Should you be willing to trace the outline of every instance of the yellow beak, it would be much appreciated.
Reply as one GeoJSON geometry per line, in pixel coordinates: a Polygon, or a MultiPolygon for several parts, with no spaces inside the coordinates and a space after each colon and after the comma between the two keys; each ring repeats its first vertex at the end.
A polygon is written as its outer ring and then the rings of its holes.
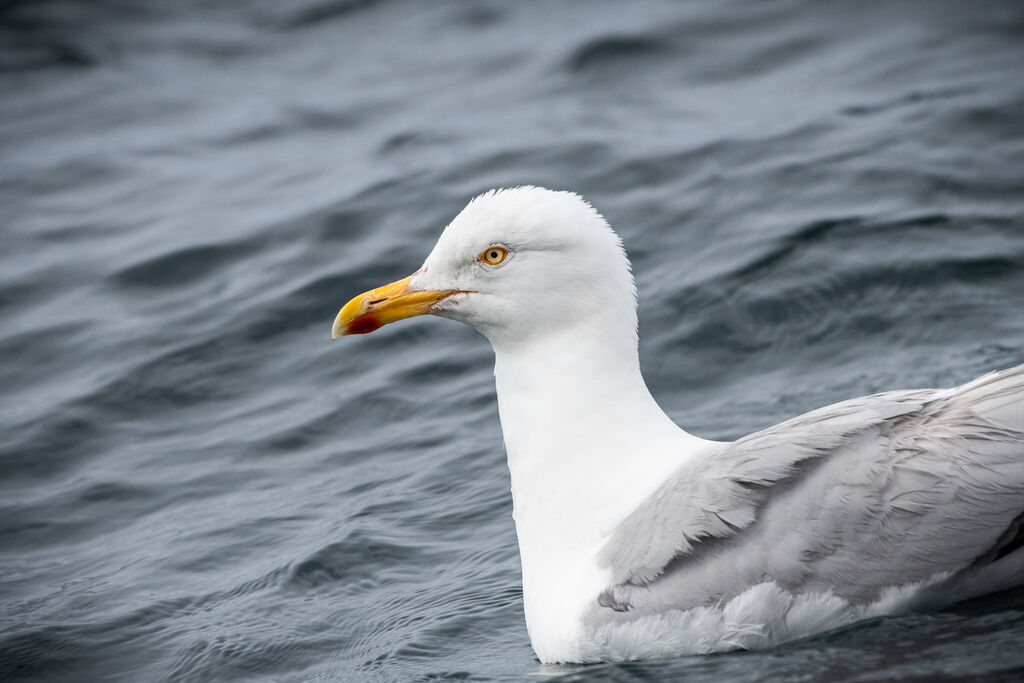
{"type": "Polygon", "coordinates": [[[461,290],[409,290],[409,284],[414,275],[364,293],[350,300],[337,315],[332,328],[332,339],[346,335],[369,333],[389,323],[415,316],[431,313],[435,304],[454,294],[465,293],[461,290]]]}

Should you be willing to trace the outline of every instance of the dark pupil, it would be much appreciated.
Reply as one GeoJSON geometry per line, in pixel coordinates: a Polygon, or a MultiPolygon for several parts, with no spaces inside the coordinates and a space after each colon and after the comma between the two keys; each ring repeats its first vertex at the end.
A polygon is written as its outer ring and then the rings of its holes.
{"type": "Polygon", "coordinates": [[[489,255],[492,260],[496,260],[498,258],[498,254],[497,252],[492,250],[489,255]]]}

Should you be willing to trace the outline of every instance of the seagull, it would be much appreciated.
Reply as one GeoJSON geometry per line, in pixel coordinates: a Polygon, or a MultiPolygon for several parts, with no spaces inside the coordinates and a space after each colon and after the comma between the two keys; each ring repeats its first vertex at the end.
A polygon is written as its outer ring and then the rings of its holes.
{"type": "Polygon", "coordinates": [[[475,328],[491,342],[499,413],[510,474],[527,631],[541,663],[583,663],[654,658],[769,647],[872,617],[933,609],[1024,583],[1024,365],[991,373],[956,388],[891,391],[832,404],[730,442],[708,441],[681,430],[659,407],[641,376],[638,353],[636,288],[621,240],[594,207],[574,193],[529,186],[488,191],[472,200],[444,230],[422,267],[410,276],[352,298],[336,315],[331,337],[368,333],[398,320],[424,314],[454,319],[475,328]]]}

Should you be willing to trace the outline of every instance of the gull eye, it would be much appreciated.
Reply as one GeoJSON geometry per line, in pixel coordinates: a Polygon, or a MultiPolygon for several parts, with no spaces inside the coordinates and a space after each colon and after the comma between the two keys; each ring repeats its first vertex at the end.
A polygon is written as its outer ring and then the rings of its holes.
{"type": "Polygon", "coordinates": [[[498,265],[504,261],[507,257],[509,252],[506,248],[496,245],[492,245],[485,250],[480,254],[479,258],[483,263],[494,266],[498,265]]]}

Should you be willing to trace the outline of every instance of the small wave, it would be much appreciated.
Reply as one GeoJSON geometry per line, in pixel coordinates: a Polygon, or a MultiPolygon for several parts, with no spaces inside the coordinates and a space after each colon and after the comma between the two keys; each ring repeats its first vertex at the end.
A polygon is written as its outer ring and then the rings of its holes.
{"type": "Polygon", "coordinates": [[[293,566],[288,577],[286,585],[294,587],[302,586],[308,588],[316,587],[331,583],[348,585],[372,578],[403,565],[407,567],[421,566],[430,554],[424,548],[402,543],[382,540],[379,536],[355,529],[344,540],[329,544],[293,566]]]}
{"type": "Polygon", "coordinates": [[[112,279],[117,285],[125,287],[159,287],[178,286],[222,271],[227,264],[246,260],[253,247],[247,243],[220,243],[213,244],[188,246],[168,253],[164,253],[125,266],[114,273],[112,279]]]}
{"type": "Polygon", "coordinates": [[[566,58],[565,67],[572,72],[581,74],[605,72],[610,68],[622,68],[623,63],[650,62],[653,57],[668,53],[667,47],[661,39],[651,36],[607,36],[586,42],[578,47],[566,58]]]}

